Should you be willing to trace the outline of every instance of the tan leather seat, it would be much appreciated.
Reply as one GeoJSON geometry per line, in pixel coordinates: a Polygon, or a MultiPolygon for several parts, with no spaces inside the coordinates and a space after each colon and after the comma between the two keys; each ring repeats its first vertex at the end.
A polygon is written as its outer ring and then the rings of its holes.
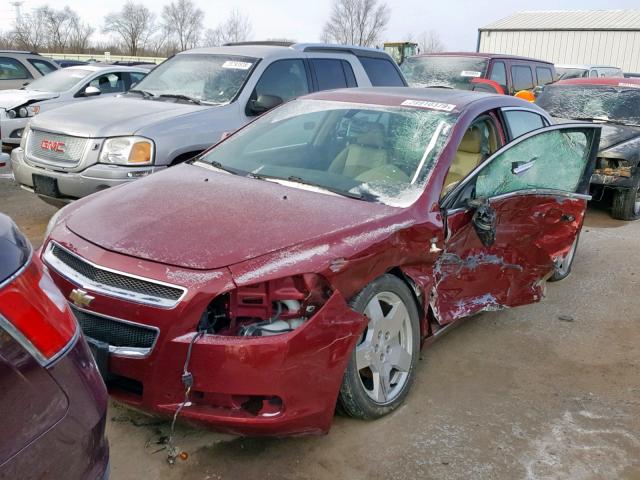
{"type": "Polygon", "coordinates": [[[329,168],[330,172],[340,174],[351,178],[355,178],[367,171],[381,166],[387,164],[388,160],[388,155],[384,148],[385,134],[385,130],[383,125],[378,123],[372,123],[367,131],[359,135],[356,139],[355,143],[350,144],[341,151],[332,162],[329,168]]]}
{"type": "Polygon", "coordinates": [[[446,191],[448,186],[458,182],[468,175],[481,161],[483,157],[482,152],[482,134],[480,128],[473,126],[467,130],[463,137],[453,162],[444,183],[443,192],[446,191]]]}

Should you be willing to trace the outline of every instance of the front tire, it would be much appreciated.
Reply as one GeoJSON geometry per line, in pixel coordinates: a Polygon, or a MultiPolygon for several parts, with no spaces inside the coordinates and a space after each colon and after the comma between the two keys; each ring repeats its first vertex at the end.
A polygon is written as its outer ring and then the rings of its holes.
{"type": "Polygon", "coordinates": [[[640,186],[636,185],[634,188],[626,189],[619,189],[614,194],[611,216],[616,219],[629,221],[640,218],[640,186]]]}
{"type": "Polygon", "coordinates": [[[363,419],[373,419],[381,417],[391,412],[403,403],[414,380],[420,345],[420,331],[418,310],[415,300],[406,284],[393,275],[386,274],[373,281],[352,299],[350,303],[353,309],[367,316],[369,323],[355,349],[345,373],[338,398],[338,410],[352,417],[363,419]]]}

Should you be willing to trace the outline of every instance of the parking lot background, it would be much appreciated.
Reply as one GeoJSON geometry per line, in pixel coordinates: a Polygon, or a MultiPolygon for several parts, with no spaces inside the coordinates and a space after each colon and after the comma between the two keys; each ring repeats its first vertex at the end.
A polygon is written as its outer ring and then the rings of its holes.
{"type": "MultiPolygon", "coordinates": [[[[108,420],[112,479],[364,479],[517,479],[640,479],[640,258],[640,222],[628,223],[611,220],[603,206],[596,206],[589,209],[572,275],[562,282],[548,285],[547,297],[539,304],[477,316],[467,321],[424,350],[412,391],[405,405],[391,415],[372,423],[337,417],[328,436],[279,439],[241,439],[183,425],[179,427],[175,443],[190,456],[172,467],[166,464],[163,446],[170,424],[111,404],[108,420]]],[[[10,179],[0,179],[0,211],[11,216],[36,247],[40,245],[48,219],[56,210],[19,188],[10,179]]]]}

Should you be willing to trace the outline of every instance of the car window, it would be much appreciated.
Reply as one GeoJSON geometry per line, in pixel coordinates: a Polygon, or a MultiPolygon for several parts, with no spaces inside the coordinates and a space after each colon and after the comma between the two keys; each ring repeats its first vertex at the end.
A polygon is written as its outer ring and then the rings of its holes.
{"type": "Polygon", "coordinates": [[[115,72],[113,73],[105,74],[98,77],[91,81],[89,85],[100,89],[102,93],[117,93],[124,92],[123,72],[115,72]]]}
{"type": "Polygon", "coordinates": [[[348,88],[357,87],[357,83],[356,78],[351,65],[348,61],[342,59],[342,63],[346,78],[347,78],[347,84],[348,88]]]}
{"type": "Polygon", "coordinates": [[[54,71],[57,70],[51,63],[42,60],[34,59],[29,59],[28,61],[39,71],[41,75],[45,75],[54,71]]]}
{"type": "Polygon", "coordinates": [[[11,80],[28,79],[33,77],[31,75],[28,71],[20,62],[12,58],[6,57],[0,57],[0,80],[11,80]]]}
{"type": "Polygon", "coordinates": [[[546,126],[546,122],[542,116],[533,112],[521,110],[509,110],[503,112],[508,128],[511,140],[523,135],[529,132],[546,126]]]}
{"type": "Polygon", "coordinates": [[[492,66],[492,70],[491,72],[490,79],[496,82],[500,85],[506,90],[507,86],[507,82],[506,69],[504,62],[494,62],[492,66]]]}
{"type": "Polygon", "coordinates": [[[589,74],[589,77],[593,78],[597,78],[598,76],[598,71],[594,69],[592,69],[589,74]]]}
{"type": "Polygon", "coordinates": [[[391,60],[382,58],[358,57],[367,74],[373,86],[405,86],[405,84],[397,69],[391,60]]]}
{"type": "Polygon", "coordinates": [[[141,81],[145,76],[145,73],[131,72],[129,74],[131,78],[131,83],[137,83],[141,81]]]}
{"type": "Polygon", "coordinates": [[[499,154],[475,176],[475,198],[489,198],[514,192],[533,189],[548,189],[569,192],[576,192],[580,184],[589,160],[592,142],[595,129],[573,129],[569,130],[550,130],[527,138],[499,154]]]}
{"type": "Polygon", "coordinates": [[[311,63],[315,72],[318,83],[318,90],[324,90],[340,88],[344,88],[348,86],[347,80],[342,61],[338,59],[311,59],[311,63]]]}
{"type": "Polygon", "coordinates": [[[255,88],[255,97],[262,95],[270,95],[279,97],[284,101],[309,93],[310,89],[304,63],[302,59],[293,59],[291,60],[280,60],[273,63],[267,67],[258,81],[255,88]]]}
{"type": "Polygon", "coordinates": [[[537,81],[537,85],[545,85],[553,82],[553,78],[552,72],[550,68],[542,67],[536,67],[537,81]]]}
{"type": "Polygon", "coordinates": [[[516,92],[522,90],[531,90],[534,86],[533,77],[531,69],[529,66],[517,65],[513,65],[511,68],[511,72],[513,84],[513,87],[516,92]]]}

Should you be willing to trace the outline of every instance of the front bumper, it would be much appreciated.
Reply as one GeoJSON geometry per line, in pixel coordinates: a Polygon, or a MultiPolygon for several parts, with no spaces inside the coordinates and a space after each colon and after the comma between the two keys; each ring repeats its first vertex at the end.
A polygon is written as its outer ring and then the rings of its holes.
{"type": "Polygon", "coordinates": [[[11,119],[5,116],[0,119],[0,135],[2,144],[13,147],[18,146],[20,143],[23,130],[31,119],[32,118],[15,118],[11,119]]]}
{"type": "MultiPolygon", "coordinates": [[[[337,290],[323,306],[304,325],[289,333],[268,337],[239,337],[215,335],[205,335],[194,344],[189,368],[194,380],[189,404],[180,412],[180,417],[225,432],[244,435],[293,435],[326,433],[330,427],[341,381],[355,345],[366,325],[366,318],[351,309],[337,290]]],[[[233,288],[233,280],[228,269],[222,269],[207,282],[183,284],[188,290],[182,301],[173,309],[162,309],[105,296],[73,283],[51,268],[51,276],[67,298],[76,287],[82,287],[95,297],[89,308],[92,313],[158,328],[159,333],[151,353],[143,359],[111,354],[109,358],[107,386],[115,398],[139,409],[164,415],[172,415],[184,399],[184,388],[181,377],[188,347],[202,313],[212,299],[219,294],[233,288]]],[[[58,227],[55,232],[55,241],[77,251],[87,260],[118,271],[144,271],[147,278],[162,280],[168,277],[189,279],[194,272],[127,257],[103,250],[83,240],[67,230],[58,227]]]]}
{"type": "Polygon", "coordinates": [[[43,166],[34,166],[27,163],[24,157],[24,149],[16,148],[11,153],[11,165],[15,179],[22,187],[34,192],[33,175],[43,175],[57,180],[57,185],[60,195],[56,197],[40,196],[46,199],[51,199],[62,203],[72,201],[108,188],[126,183],[164,168],[152,166],[140,167],[127,167],[115,165],[94,164],[79,172],[66,172],[56,171],[43,166]]]}

